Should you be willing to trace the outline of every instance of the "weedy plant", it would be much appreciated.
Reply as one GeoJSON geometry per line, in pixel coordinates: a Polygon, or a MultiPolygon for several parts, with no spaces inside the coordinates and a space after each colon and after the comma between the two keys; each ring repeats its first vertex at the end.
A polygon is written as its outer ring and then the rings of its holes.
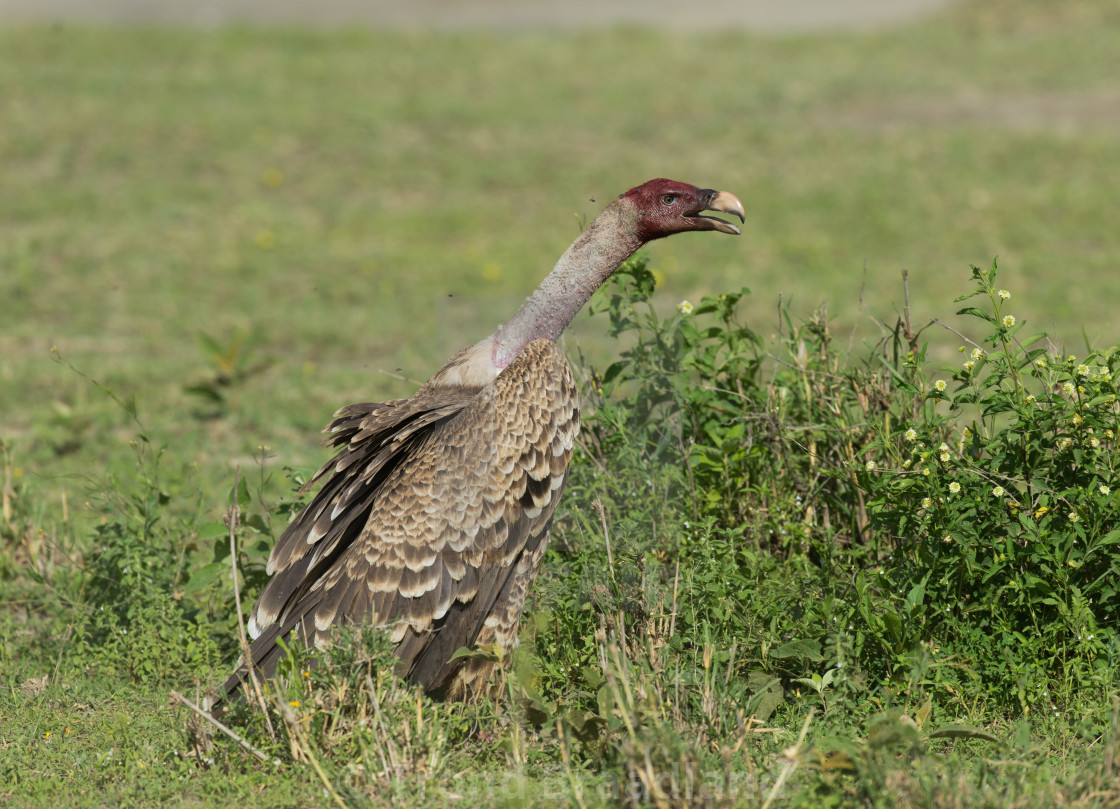
{"type": "Polygon", "coordinates": [[[212,418],[227,414],[230,406],[229,395],[251,377],[267,368],[268,360],[254,361],[257,338],[243,331],[237,331],[224,343],[205,333],[198,333],[198,344],[209,366],[208,372],[205,378],[193,384],[184,386],[183,390],[211,407],[208,411],[199,411],[198,415],[212,418]]]}
{"type": "MultiPolygon", "coordinates": [[[[40,565],[39,580],[43,586],[32,603],[37,610],[51,600],[65,605],[66,630],[56,642],[57,669],[63,659],[83,672],[147,682],[167,682],[217,666],[224,655],[210,628],[210,615],[183,596],[203,502],[202,494],[191,485],[190,475],[172,474],[176,486],[166,485],[163,466],[165,447],[153,445],[134,399],[122,397],[73,366],[52,349],[52,357],[105,393],[136,428],[135,436],[129,443],[135,458],[134,474],[127,476],[111,473],[104,478],[87,477],[89,504],[101,517],[91,530],[88,547],[81,552],[52,538],[49,546],[57,551],[50,566],[40,565]]],[[[7,474],[4,495],[4,524],[12,526],[11,504],[20,500],[7,474]]],[[[34,548],[24,540],[34,561],[34,548]]],[[[6,468],[11,464],[5,449],[6,468]]]]}
{"type": "Polygon", "coordinates": [[[71,662],[79,666],[142,681],[168,682],[180,677],[218,666],[223,654],[209,627],[209,617],[192,600],[184,600],[182,586],[187,581],[192,530],[198,516],[176,516],[167,507],[172,496],[161,484],[160,471],[163,449],[153,447],[143,430],[131,443],[136,457],[137,476],[130,486],[113,476],[100,488],[106,497],[101,505],[104,520],[93,529],[93,552],[87,554],[74,579],[80,605],[71,662]]]}
{"type": "MultiPolygon", "coordinates": [[[[877,346],[868,362],[851,369],[836,351],[826,309],[800,325],[783,309],[779,343],[769,353],[759,335],[739,320],[738,305],[749,290],[706,296],[696,306],[683,300],[671,317],[660,316],[652,301],[656,280],[641,256],[625,264],[591,303],[591,314],[607,313],[610,335],[628,338],[632,343],[601,376],[593,375],[590,393],[595,406],[583,435],[591,458],[606,457],[616,450],[636,452],[643,469],[671,468],[667,480],[684,479],[673,491],[687,500],[693,517],[711,516],[721,524],[755,535],[777,549],[805,539],[807,528],[816,524],[858,540],[867,527],[863,488],[849,464],[873,437],[872,420],[897,408],[888,366],[898,358],[898,340],[877,346]],[[614,398],[601,399],[604,389],[614,398]]],[[[612,472],[627,468],[626,457],[612,455],[612,472]]]]}
{"type": "Polygon", "coordinates": [[[957,313],[980,321],[986,334],[961,346],[963,365],[946,378],[927,379],[915,356],[908,357],[898,384],[899,395],[913,399],[915,419],[881,424],[880,438],[866,449],[859,481],[866,489],[879,545],[890,552],[890,567],[882,575],[899,597],[897,608],[865,623],[886,650],[936,637],[974,671],[995,699],[1012,699],[1027,714],[1034,706],[1057,712],[1071,708],[1073,695],[1114,685],[1120,654],[1120,564],[1115,462],[1120,421],[1114,376],[1118,359],[1116,349],[1090,350],[1080,357],[1057,351],[1039,335],[1021,337],[1022,325],[1010,311],[1010,292],[996,287],[996,263],[989,269],[971,268],[975,288],[958,301],[980,299],[957,313]],[[1061,693],[1063,705],[1048,698],[1061,693]]]}

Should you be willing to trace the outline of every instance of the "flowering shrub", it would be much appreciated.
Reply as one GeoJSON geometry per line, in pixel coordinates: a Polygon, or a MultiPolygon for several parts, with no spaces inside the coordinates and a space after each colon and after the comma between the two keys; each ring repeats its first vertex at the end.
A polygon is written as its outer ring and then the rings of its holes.
{"type": "MultiPolygon", "coordinates": [[[[824,315],[796,327],[786,316],[778,344],[770,349],[736,317],[741,292],[682,302],[665,318],[648,305],[656,283],[641,258],[624,267],[590,307],[609,316],[611,335],[627,334],[631,344],[591,387],[593,403],[583,436],[595,464],[588,483],[578,463],[571,486],[576,500],[585,486],[608,503],[624,503],[636,523],[671,525],[686,514],[679,536],[682,568],[698,572],[713,549],[695,542],[687,519],[698,519],[733,541],[747,560],[749,547],[809,566],[819,578],[805,607],[771,618],[771,627],[824,649],[850,648],[855,657],[825,662],[851,672],[853,663],[879,682],[905,681],[951,700],[969,677],[980,682],[989,698],[1012,709],[1073,703],[1082,685],[1114,683],[1120,655],[1120,532],[1116,519],[1118,409],[1114,379],[1120,351],[1091,351],[1080,358],[1059,353],[1040,335],[1024,339],[1010,291],[995,287],[996,269],[973,269],[974,287],[958,314],[983,324],[983,339],[964,339],[960,367],[930,376],[917,335],[903,322],[864,359],[836,357],[824,315]],[[642,489],[660,493],[641,517],[642,489]]],[[[740,594],[718,622],[721,632],[737,632],[732,616],[751,615],[752,572],[724,557],[721,570],[728,594],[740,594]]]]}
{"type": "Polygon", "coordinates": [[[897,630],[892,641],[906,643],[941,636],[950,649],[969,649],[962,662],[1016,694],[1024,709],[1056,679],[1069,685],[1106,674],[1120,653],[1120,564],[1115,465],[1120,424],[1114,375],[1119,357],[1115,349],[1079,356],[1058,354],[1039,336],[1020,338],[1021,325],[1009,311],[1010,292],[995,287],[996,264],[989,271],[973,267],[974,291],[958,300],[979,298],[987,305],[963,307],[957,314],[978,318],[988,330],[984,338],[960,349],[967,357],[949,384],[941,378],[929,384],[916,362],[907,363],[907,381],[899,386],[915,398],[914,421],[890,426],[870,450],[880,457],[881,470],[863,475],[873,525],[894,561],[887,576],[900,601],[899,613],[884,624],[897,630]]]}

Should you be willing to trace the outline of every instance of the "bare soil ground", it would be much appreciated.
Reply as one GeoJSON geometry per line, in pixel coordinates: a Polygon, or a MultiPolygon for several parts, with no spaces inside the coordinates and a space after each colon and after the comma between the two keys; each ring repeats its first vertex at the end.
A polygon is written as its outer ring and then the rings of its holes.
{"type": "Polygon", "coordinates": [[[564,0],[415,0],[405,3],[394,0],[320,0],[311,4],[305,0],[202,0],[192,3],[163,0],[0,0],[0,22],[65,21],[100,23],[181,24],[205,26],[238,23],[335,25],[361,24],[381,27],[512,30],[538,28],[567,29],[622,24],[633,24],[696,30],[740,27],[774,33],[828,29],[859,29],[900,23],[921,17],[950,4],[953,0],[708,0],[703,3],[683,3],[678,0],[564,0]]]}

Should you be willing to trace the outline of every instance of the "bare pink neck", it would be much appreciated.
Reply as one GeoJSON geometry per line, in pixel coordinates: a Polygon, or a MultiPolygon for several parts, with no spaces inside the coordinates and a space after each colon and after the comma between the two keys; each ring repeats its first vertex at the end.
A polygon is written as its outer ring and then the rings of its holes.
{"type": "Polygon", "coordinates": [[[534,339],[556,340],[591,296],[621,264],[643,244],[632,216],[628,216],[623,201],[617,200],[602,212],[560,258],[554,268],[516,314],[494,334],[492,353],[493,363],[498,371],[504,369],[534,339]]]}

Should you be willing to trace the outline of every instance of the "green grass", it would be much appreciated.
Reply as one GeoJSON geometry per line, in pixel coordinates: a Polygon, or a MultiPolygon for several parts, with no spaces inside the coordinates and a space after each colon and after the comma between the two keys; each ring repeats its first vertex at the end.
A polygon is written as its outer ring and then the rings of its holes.
{"type": "MultiPolygon", "coordinates": [[[[0,29],[0,486],[0,802],[9,805],[320,805],[325,799],[314,771],[247,718],[244,725],[281,765],[261,765],[221,741],[209,769],[192,760],[185,716],[166,696],[215,679],[235,657],[225,591],[182,595],[182,579],[207,562],[238,466],[267,506],[291,490],[282,468],[317,465],[316,432],[340,404],[406,394],[455,349],[484,335],[511,312],[608,197],[656,175],[732,190],[749,211],[742,238],[683,237],[651,246],[661,310],[710,292],[751,287],[741,311],[764,339],[778,330],[778,297],[805,318],[825,300],[836,341],[879,336],[873,318],[892,323],[902,304],[900,269],[908,269],[914,319],[950,316],[971,262],[986,266],[996,254],[1017,317],[1073,349],[1120,342],[1113,310],[1120,293],[1114,178],[1120,168],[1120,77],[1114,68],[1120,5],[1087,0],[1067,3],[973,2],[920,26],[873,34],[766,39],[738,33],[681,36],[631,30],[564,35],[408,34],[341,32],[0,29]],[[145,535],[144,564],[162,571],[172,597],[150,601],[136,579],[137,626],[200,609],[202,632],[130,647],[163,673],[121,672],[110,652],[76,636],[98,591],[98,553],[117,524],[125,537],[145,535]],[[156,660],[163,645],[191,641],[194,651],[156,660]],[[100,381],[125,408],[80,374],[100,381]]],[[[968,662],[938,659],[931,683],[839,688],[828,710],[766,653],[815,620],[798,605],[845,595],[854,569],[874,559],[764,547],[748,559],[759,571],[742,593],[694,590],[693,617],[734,601],[753,645],[737,650],[783,678],[785,697],[768,722],[781,731],[739,734],[733,716],[743,669],[725,656],[730,635],[710,637],[716,669],[703,665],[703,640],[683,654],[686,699],[670,694],[653,653],[638,678],[680,715],[631,706],[642,732],[598,753],[573,741],[566,760],[551,729],[509,719],[510,705],[468,714],[478,726],[467,733],[425,704],[426,729],[450,729],[446,748],[429,739],[391,780],[348,772],[343,762],[366,759],[354,735],[314,735],[337,787],[360,805],[434,801],[485,804],[494,791],[510,804],[565,805],[576,782],[590,807],[611,801],[610,774],[652,750],[666,768],[735,777],[734,804],[757,805],[793,761],[799,764],[771,805],[1065,806],[1115,801],[1116,723],[1107,688],[1094,687],[1052,716],[1015,714],[964,675],[968,662]],[[933,715],[917,734],[882,733],[879,716],[914,715],[933,694],[933,715]],[[959,721],[984,728],[1001,742],[929,738],[928,729],[959,721]],[[816,709],[800,754],[785,758],[812,706],[816,709]],[[727,715],[710,705],[711,683],[722,676],[727,715]],[[837,749],[856,765],[829,768],[837,749]],[[445,751],[437,766],[421,752],[445,751]]],[[[552,711],[589,710],[595,686],[562,683],[554,660],[595,659],[597,644],[560,620],[573,587],[594,590],[600,540],[588,534],[591,484],[568,493],[564,525],[529,636],[552,711]]],[[[609,513],[627,553],[661,555],[660,582],[667,588],[681,512],[617,498],[609,513]]],[[[567,342],[601,363],[618,352],[597,321],[581,321],[567,342]]],[[[954,350],[957,338],[929,333],[935,357],[954,350]]]]}
{"type": "Polygon", "coordinates": [[[725,187],[743,197],[749,213],[743,239],[691,238],[651,247],[667,303],[746,283],[754,292],[750,315],[760,332],[773,331],[778,295],[804,313],[826,301],[838,327],[857,321],[859,305],[887,320],[901,304],[900,270],[907,267],[918,317],[938,311],[967,266],[999,254],[1008,284],[1040,304],[1018,314],[1064,341],[1120,339],[1111,318],[1120,238],[1113,224],[1109,168],[1120,163],[1114,100],[1120,83],[1111,67],[1114,28],[1096,21],[996,32],[952,18],[929,25],[868,36],[759,39],[743,35],[682,37],[636,32],[517,36],[338,33],[5,30],[2,36],[0,159],[1,266],[0,427],[5,435],[59,441],[60,429],[101,456],[113,435],[111,408],[86,383],[48,361],[50,346],[122,395],[137,395],[144,413],[172,413],[206,469],[252,453],[260,443],[307,463],[307,436],[339,402],[406,394],[412,387],[377,373],[384,368],[421,381],[455,349],[490,331],[533,286],[604,199],[654,174],[725,187]],[[247,332],[267,366],[237,392],[230,422],[198,425],[181,390],[209,373],[197,336],[226,340],[247,332]],[[1068,113],[1053,113],[1054,99],[1072,99],[1068,113]]]}

